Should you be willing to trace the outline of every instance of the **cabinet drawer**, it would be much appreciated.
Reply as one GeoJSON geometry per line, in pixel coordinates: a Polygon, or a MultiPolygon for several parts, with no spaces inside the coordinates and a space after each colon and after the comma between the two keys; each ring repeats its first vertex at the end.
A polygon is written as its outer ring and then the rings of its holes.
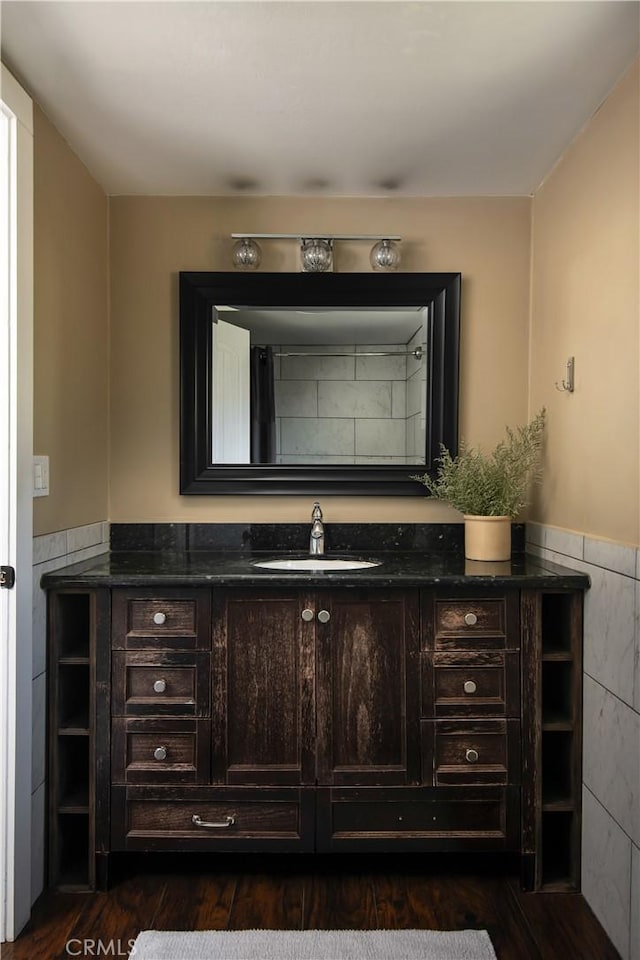
{"type": "Polygon", "coordinates": [[[141,589],[137,591],[114,591],[112,614],[112,645],[114,649],[208,649],[210,645],[210,598],[208,590],[192,591],[165,590],[160,594],[148,589],[141,589]]]}
{"type": "Polygon", "coordinates": [[[462,712],[486,715],[504,715],[506,711],[504,674],[504,668],[500,666],[492,667],[479,667],[471,665],[442,667],[437,665],[434,668],[434,702],[436,715],[458,715],[462,712]]]}
{"type": "Polygon", "coordinates": [[[114,651],[112,655],[112,710],[114,715],[141,716],[205,716],[209,714],[210,703],[209,684],[209,653],[151,652],[124,652],[114,651]]]}
{"type": "Polygon", "coordinates": [[[520,716],[520,688],[519,655],[517,651],[496,650],[471,653],[457,651],[445,653],[422,653],[422,716],[427,718],[468,717],[478,718],[491,717],[520,716]]]}
{"type": "Polygon", "coordinates": [[[494,636],[504,636],[506,620],[505,601],[503,597],[494,599],[437,599],[435,606],[435,628],[436,636],[444,635],[469,636],[487,634],[494,636]]]}
{"type": "Polygon", "coordinates": [[[130,720],[118,718],[112,721],[112,780],[117,783],[208,783],[210,778],[210,758],[211,726],[209,720],[130,720]]]}
{"type": "Polygon", "coordinates": [[[494,787],[471,788],[462,791],[458,788],[352,788],[320,790],[318,798],[318,850],[459,850],[516,848],[518,840],[518,791],[494,787]]]}
{"type": "Polygon", "coordinates": [[[112,799],[115,812],[113,846],[122,849],[264,850],[271,849],[294,850],[313,849],[314,796],[312,791],[283,790],[263,788],[258,790],[208,787],[184,788],[180,792],[144,787],[130,787],[125,790],[114,788],[112,799]]]}
{"type": "Polygon", "coordinates": [[[438,785],[481,785],[485,784],[514,785],[520,783],[520,721],[480,720],[467,722],[453,721],[422,721],[423,782],[438,785]]]}

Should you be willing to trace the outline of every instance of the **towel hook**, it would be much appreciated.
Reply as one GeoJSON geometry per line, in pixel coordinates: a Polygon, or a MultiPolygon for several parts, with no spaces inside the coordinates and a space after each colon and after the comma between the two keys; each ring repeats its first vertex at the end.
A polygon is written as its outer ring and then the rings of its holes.
{"type": "Polygon", "coordinates": [[[556,380],[555,385],[556,389],[562,392],[574,393],[574,373],[575,359],[573,356],[568,358],[566,366],[566,379],[561,380],[560,385],[556,380]]]}

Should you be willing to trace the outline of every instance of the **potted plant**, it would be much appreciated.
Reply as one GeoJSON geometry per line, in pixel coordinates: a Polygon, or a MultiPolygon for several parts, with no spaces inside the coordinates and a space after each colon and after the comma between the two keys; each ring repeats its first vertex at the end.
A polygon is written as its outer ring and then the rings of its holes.
{"type": "Polygon", "coordinates": [[[459,454],[455,457],[442,445],[435,477],[425,474],[411,477],[423,483],[433,497],[446,501],[465,515],[465,558],[479,560],[509,560],[511,553],[511,522],[528,503],[531,484],[540,479],[540,455],[543,439],[545,412],[544,407],[529,423],[516,429],[506,428],[507,439],[499,443],[489,455],[461,443],[459,454]]]}

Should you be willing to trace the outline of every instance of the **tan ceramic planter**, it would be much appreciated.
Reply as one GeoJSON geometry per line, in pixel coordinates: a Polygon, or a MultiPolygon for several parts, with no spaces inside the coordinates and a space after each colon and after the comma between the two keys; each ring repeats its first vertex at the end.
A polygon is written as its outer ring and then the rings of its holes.
{"type": "Polygon", "coordinates": [[[464,515],[465,525],[465,557],[470,560],[499,561],[509,560],[511,555],[511,518],[507,516],[486,516],[464,515]]]}

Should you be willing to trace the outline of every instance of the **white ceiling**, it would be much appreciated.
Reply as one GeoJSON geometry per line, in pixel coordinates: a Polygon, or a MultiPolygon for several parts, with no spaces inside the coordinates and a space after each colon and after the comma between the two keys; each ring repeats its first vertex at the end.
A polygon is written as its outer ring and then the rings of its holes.
{"type": "Polygon", "coordinates": [[[326,351],[326,345],[369,345],[373,351],[384,345],[407,344],[422,325],[425,308],[421,307],[337,309],[332,307],[326,308],[284,308],[276,310],[261,308],[247,308],[219,305],[216,309],[217,315],[226,321],[251,331],[251,343],[289,345],[323,345],[326,351]]]}
{"type": "Polygon", "coordinates": [[[1,3],[2,55],[108,194],[187,195],[280,195],[381,196],[528,195],[535,190],[638,53],[640,5],[634,0],[547,2],[406,2],[402,0],[330,0],[167,2],[10,2],[1,3]]]}

